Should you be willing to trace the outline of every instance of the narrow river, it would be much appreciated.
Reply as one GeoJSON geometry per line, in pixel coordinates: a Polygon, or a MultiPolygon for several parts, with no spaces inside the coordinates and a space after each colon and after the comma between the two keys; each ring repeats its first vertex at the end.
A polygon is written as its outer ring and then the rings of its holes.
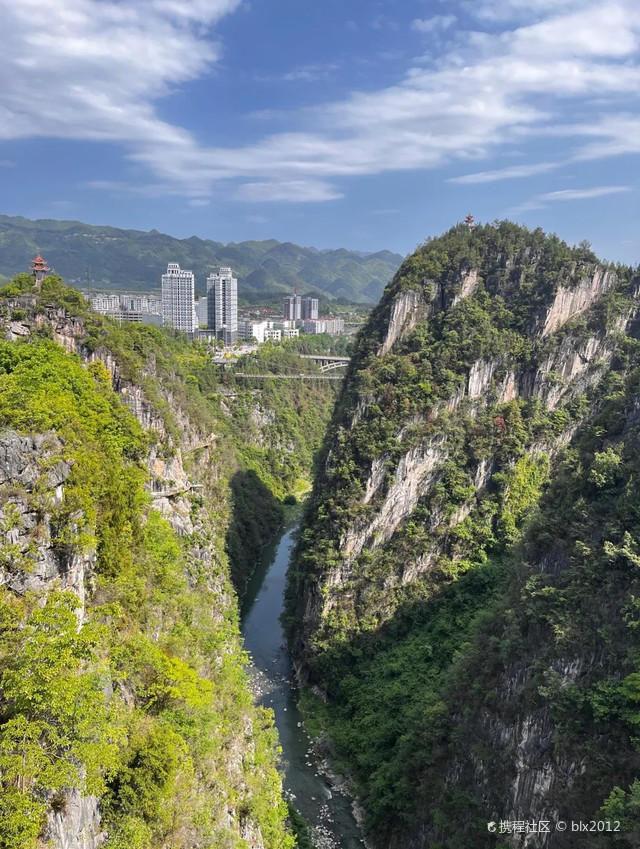
{"type": "Polygon", "coordinates": [[[242,631],[245,647],[252,657],[252,679],[258,702],[274,711],[276,724],[283,752],[284,789],[296,808],[311,824],[318,849],[363,849],[362,836],[353,816],[350,799],[331,786],[318,770],[309,739],[301,725],[302,718],[297,708],[297,692],[293,670],[285,646],[285,638],[278,618],[283,610],[286,572],[294,545],[293,535],[297,528],[297,517],[283,528],[282,532],[264,551],[259,564],[249,583],[241,611],[242,631]]]}

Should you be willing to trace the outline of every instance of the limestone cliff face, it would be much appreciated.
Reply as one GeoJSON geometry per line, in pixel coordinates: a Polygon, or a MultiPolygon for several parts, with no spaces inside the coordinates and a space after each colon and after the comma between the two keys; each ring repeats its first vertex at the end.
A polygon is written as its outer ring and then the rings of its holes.
{"type": "Polygon", "coordinates": [[[91,796],[83,796],[76,790],[72,790],[66,796],[64,809],[60,811],[52,811],[49,815],[43,838],[51,843],[57,849],[97,849],[104,844],[108,837],[101,826],[100,807],[98,798],[91,796]]]}
{"type": "Polygon", "coordinates": [[[95,552],[90,550],[82,554],[56,547],[52,539],[51,521],[63,500],[64,488],[71,469],[69,465],[62,457],[62,446],[55,434],[42,434],[31,437],[21,436],[13,431],[0,432],[0,521],[3,526],[5,537],[3,560],[0,564],[0,582],[19,595],[31,590],[38,591],[57,584],[61,589],[74,591],[81,603],[80,618],[84,613],[85,588],[90,579],[92,567],[95,561],[95,552]]]}
{"type": "Polygon", "coordinates": [[[589,309],[595,302],[616,285],[616,275],[611,269],[597,268],[591,273],[587,273],[573,286],[560,286],[556,293],[551,307],[547,310],[541,335],[546,336],[558,330],[565,322],[589,309]]]}
{"type": "Polygon", "coordinates": [[[534,455],[554,456],[574,432],[580,417],[590,414],[588,399],[612,363],[618,340],[636,316],[637,302],[633,300],[606,324],[601,317],[603,299],[621,286],[614,271],[591,262],[570,262],[546,275],[536,269],[542,259],[526,247],[516,257],[491,257],[490,252],[474,267],[464,257],[456,268],[447,268],[439,280],[425,276],[409,289],[403,288],[414,260],[402,267],[362,336],[338,407],[336,437],[329,443],[322,480],[318,482],[318,504],[323,504],[322,489],[340,497],[338,477],[346,461],[355,464],[347,507],[325,540],[339,535],[333,564],[299,586],[299,611],[304,621],[296,636],[297,653],[320,623],[341,617],[356,625],[358,618],[385,617],[394,609],[393,594],[423,579],[441,581],[439,564],[464,557],[457,527],[471,523],[492,486],[492,475],[515,461],[517,452],[509,456],[504,444],[510,441],[508,417],[514,410],[532,410],[535,405],[558,424],[545,437],[525,437],[527,444],[517,447],[534,455]],[[478,319],[495,327],[486,329],[487,342],[470,345],[457,325],[476,335],[473,324],[481,309],[510,310],[513,300],[523,314],[514,322],[511,312],[478,319]],[[453,462],[464,468],[466,494],[444,510],[442,493],[453,462]],[[473,442],[474,422],[490,422],[492,446],[476,452],[473,442]],[[417,523],[425,529],[418,546],[407,551],[405,525],[417,523]],[[384,427],[380,453],[361,447],[367,439],[376,439],[384,427]],[[479,357],[457,356],[455,348],[488,351],[479,357]],[[456,362],[455,372],[441,368],[438,356],[456,362]],[[425,338],[432,338],[431,353],[418,352],[425,338]],[[451,384],[448,393],[436,385],[441,378],[451,384]],[[536,286],[523,283],[537,274],[536,286]],[[320,609],[315,609],[310,594],[319,600],[320,609]],[[394,399],[402,393],[402,408],[394,399]]]}

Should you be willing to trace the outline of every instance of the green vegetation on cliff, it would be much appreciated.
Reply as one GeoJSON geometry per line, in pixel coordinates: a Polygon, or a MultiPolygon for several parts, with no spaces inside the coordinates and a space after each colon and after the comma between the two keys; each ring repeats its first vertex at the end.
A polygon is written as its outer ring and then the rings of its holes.
{"type": "Polygon", "coordinates": [[[533,474],[535,491],[547,466],[546,456],[588,413],[594,387],[610,359],[620,333],[615,323],[633,309],[631,269],[600,269],[585,246],[571,249],[558,239],[504,222],[496,227],[456,228],[439,239],[431,240],[402,266],[357,341],[354,356],[334,414],[324,452],[325,472],[320,476],[309,510],[289,593],[289,611],[295,622],[295,606],[307,583],[324,587],[323,575],[346,559],[352,576],[349,587],[332,590],[320,628],[312,636],[318,648],[333,635],[375,628],[399,606],[430,596],[434,586],[485,560],[487,552],[505,544],[519,506],[512,500],[525,498],[530,485],[512,475],[533,474]],[[544,333],[544,320],[561,285],[570,291],[595,276],[606,290],[597,307],[564,323],[556,332],[544,333]],[[382,351],[395,304],[415,291],[414,321],[386,352],[382,351]],[[399,569],[428,557],[429,578],[405,579],[399,569]],[[396,519],[395,500],[409,500],[410,510],[396,519]],[[413,466],[420,497],[411,498],[417,486],[405,485],[413,466]],[[384,508],[390,527],[376,525],[376,515],[384,508]]]}
{"type": "Polygon", "coordinates": [[[366,811],[368,832],[374,846],[409,849],[500,846],[502,838],[487,833],[489,819],[593,819],[599,808],[625,817],[625,834],[594,837],[588,845],[632,847],[640,756],[637,740],[637,571],[640,518],[636,509],[639,337],[636,319],[638,278],[628,267],[602,267],[584,244],[572,249],[554,237],[503,222],[469,232],[461,226],[427,243],[401,267],[361,335],[331,423],[288,588],[287,622],[291,643],[307,675],[327,693],[328,705],[305,699],[331,739],[341,764],[351,773],[366,811]]]}
{"type": "Polygon", "coordinates": [[[0,292],[0,320],[8,341],[0,341],[0,519],[2,534],[0,555],[0,848],[34,848],[52,811],[65,814],[72,792],[98,797],[108,849],[154,849],[161,846],[285,849],[294,845],[280,788],[272,714],[252,704],[239,636],[235,584],[241,592],[262,546],[275,534],[282,515],[281,499],[303,487],[333,399],[332,384],[321,384],[304,393],[299,385],[244,386],[212,364],[205,349],[181,336],[146,327],[121,327],[92,313],[81,296],[51,275],[37,292],[29,275],[20,275],[0,292]],[[140,420],[122,402],[128,397],[140,420]]]}
{"type": "Polygon", "coordinates": [[[208,543],[196,533],[182,540],[159,513],[149,508],[142,462],[151,439],[111,389],[111,378],[100,360],[85,367],[78,356],[67,354],[57,343],[38,337],[0,345],[0,422],[14,432],[46,434],[38,480],[25,490],[18,479],[4,488],[2,503],[4,539],[19,539],[2,545],[2,568],[9,585],[24,572],[26,583],[46,548],[52,552],[61,576],[84,557],[96,563],[85,579],[93,587],[79,631],[76,613],[82,602],[72,593],[27,591],[23,596],[2,590],[0,657],[0,844],[5,849],[28,849],[41,832],[47,809],[72,788],[101,797],[109,847],[133,849],[163,845],[188,846],[205,838],[210,846],[244,846],[240,831],[227,826],[227,811],[235,811],[262,834],[266,847],[291,846],[284,827],[286,808],[280,797],[271,717],[254,707],[246,683],[234,604],[223,559],[196,560],[189,551],[196,545],[206,552],[208,543]],[[18,506],[25,501],[43,525],[25,550],[19,542],[25,526],[18,506]],[[47,470],[68,468],[61,500],[47,490],[47,470]],[[241,766],[230,770],[226,753],[236,749],[241,766]]]}
{"type": "MultiPolygon", "coordinates": [[[[14,304],[8,317],[20,322],[24,316],[40,312],[51,315],[53,321],[80,321],[83,329],[78,341],[87,352],[111,357],[116,361],[117,379],[139,385],[152,414],[160,417],[168,438],[159,448],[160,454],[172,454],[171,441],[180,440],[181,424],[176,411],[182,411],[199,429],[202,444],[217,446],[216,462],[220,469],[215,508],[226,516],[230,505],[233,513],[227,536],[233,582],[241,594],[261,551],[282,521],[281,501],[292,493],[295,497],[309,488],[314,454],[320,447],[335,396],[335,383],[266,380],[245,381],[213,364],[205,346],[190,342],[185,335],[142,325],[120,325],[91,311],[84,298],[53,275],[45,279],[41,292],[33,293],[33,277],[22,273],[0,291],[0,296],[14,304]],[[256,498],[246,497],[254,481],[256,498]]],[[[292,340],[281,345],[266,345],[244,369],[250,371],[296,373],[303,371],[298,354],[334,343],[330,336],[312,340],[292,340]]],[[[51,336],[51,327],[45,322],[38,334],[43,337],[51,336]]],[[[189,455],[190,462],[198,463],[198,450],[189,455]]]]}

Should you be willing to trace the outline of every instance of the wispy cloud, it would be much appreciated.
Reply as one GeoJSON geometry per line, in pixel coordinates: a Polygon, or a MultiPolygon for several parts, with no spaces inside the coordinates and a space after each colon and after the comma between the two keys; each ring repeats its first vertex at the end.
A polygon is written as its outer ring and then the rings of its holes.
{"type": "Polygon", "coordinates": [[[507,167],[502,169],[490,171],[472,173],[448,179],[448,182],[460,184],[478,184],[518,178],[525,178],[552,171],[560,167],[565,163],[559,162],[541,162],[507,167]]]}
{"type": "Polygon", "coordinates": [[[536,195],[523,203],[508,210],[508,215],[516,215],[523,212],[542,209],[555,202],[585,200],[632,191],[632,186],[602,186],[573,189],[560,190],[536,195]]]}
{"type": "MultiPolygon", "coordinates": [[[[131,160],[151,175],[150,185],[137,189],[149,196],[178,193],[197,199],[226,189],[227,197],[253,202],[280,201],[323,202],[341,197],[344,190],[335,183],[344,177],[440,167],[443,163],[476,161],[516,143],[542,135],[556,135],[561,150],[557,160],[590,159],[640,152],[640,116],[635,112],[640,85],[640,14],[637,0],[493,0],[468,4],[468,32],[458,31],[453,47],[428,68],[416,60],[398,84],[372,91],[353,91],[348,97],[289,115],[289,131],[268,135],[257,123],[254,141],[241,146],[203,145],[186,129],[161,120],[155,106],[162,96],[208,73],[223,51],[211,31],[220,19],[239,8],[241,0],[60,0],[0,0],[4,31],[3,86],[0,92],[0,140],[38,136],[105,141],[122,145],[131,160]],[[597,113],[585,105],[596,97],[604,104],[597,113]],[[479,18],[491,20],[490,32],[480,32],[479,18]]],[[[462,184],[528,176],[554,169],[549,162],[464,175],[456,180],[462,184]]],[[[124,193],[127,187],[102,182],[93,185],[124,193]]],[[[387,26],[395,21],[381,17],[376,25],[387,26]]],[[[314,65],[296,71],[312,76],[314,65]]]]}
{"type": "Polygon", "coordinates": [[[573,189],[563,190],[542,194],[537,196],[538,200],[543,201],[565,201],[595,198],[607,195],[631,191],[631,186],[602,186],[579,189],[573,189]]]}
{"type": "Polygon", "coordinates": [[[275,75],[270,74],[262,75],[255,78],[259,81],[268,82],[311,82],[319,80],[327,79],[334,75],[340,66],[338,62],[329,62],[325,63],[311,63],[294,68],[287,72],[275,75]]]}
{"type": "Polygon", "coordinates": [[[322,181],[308,180],[300,180],[280,181],[275,180],[262,182],[250,182],[240,185],[232,196],[234,200],[247,201],[254,203],[289,202],[305,203],[310,202],[319,202],[338,199],[344,196],[330,184],[322,181]]]}
{"type": "Polygon", "coordinates": [[[371,28],[378,30],[398,30],[399,26],[396,20],[384,14],[378,14],[371,20],[371,28]]]}
{"type": "Polygon", "coordinates": [[[435,31],[442,30],[449,28],[455,23],[457,19],[455,15],[450,14],[446,15],[436,15],[426,19],[414,19],[411,24],[412,29],[421,33],[431,33],[435,31]]]}
{"type": "Polygon", "coordinates": [[[483,0],[479,2],[475,0],[465,0],[462,5],[470,15],[480,20],[495,22],[518,22],[534,20],[545,14],[560,14],[570,11],[577,10],[585,6],[584,0],[483,0]]]}

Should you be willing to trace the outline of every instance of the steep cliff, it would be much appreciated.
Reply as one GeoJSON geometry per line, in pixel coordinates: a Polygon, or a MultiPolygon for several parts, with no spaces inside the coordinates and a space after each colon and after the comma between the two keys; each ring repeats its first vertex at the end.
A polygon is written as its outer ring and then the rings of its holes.
{"type": "MultiPolygon", "coordinates": [[[[50,842],[55,849],[145,849],[204,846],[260,849],[292,847],[276,765],[277,755],[271,715],[253,705],[244,670],[246,660],[239,641],[237,599],[230,578],[225,539],[233,513],[230,497],[230,479],[246,470],[238,449],[231,410],[219,411],[216,376],[203,354],[182,339],[142,327],[121,329],[91,313],[80,296],[51,277],[38,293],[25,275],[0,294],[0,320],[5,341],[0,342],[0,828],[2,849],[26,849],[50,842]]],[[[252,463],[260,469],[261,454],[254,451],[252,463]]]]}
{"type": "MultiPolygon", "coordinates": [[[[371,843],[378,847],[495,846],[522,838],[486,832],[491,819],[591,818],[617,784],[620,806],[638,767],[631,721],[633,668],[633,629],[623,624],[634,594],[634,575],[604,577],[606,556],[598,558],[591,587],[574,570],[571,558],[550,555],[564,543],[585,556],[589,545],[605,552],[639,531],[632,520],[606,535],[567,516],[560,502],[567,460],[583,449],[594,464],[631,451],[631,435],[613,449],[608,442],[633,429],[639,277],[627,268],[601,265],[585,245],[572,249],[557,239],[504,222],[468,232],[462,225],[427,243],[403,264],[360,337],[333,420],[288,588],[288,625],[301,679],[319,683],[329,697],[329,708],[318,706],[338,753],[352,773],[365,808],[371,843]],[[536,548],[546,521],[539,519],[528,550],[516,546],[549,480],[557,481],[545,497],[546,516],[565,515],[567,527],[555,521],[557,538],[545,553],[536,548]],[[531,625],[533,586],[536,604],[554,597],[558,604],[539,630],[531,625]],[[562,642],[573,612],[579,622],[570,652],[562,642]],[[584,724],[569,725],[571,697],[584,709],[584,724]],[[614,735],[620,734],[622,752],[601,763],[614,735]],[[616,694],[607,708],[599,709],[596,693],[616,694]]],[[[574,846],[557,835],[530,845],[574,846]]],[[[602,492],[592,492],[594,523],[602,492]]],[[[585,503],[575,508],[584,519],[585,503]]]]}

